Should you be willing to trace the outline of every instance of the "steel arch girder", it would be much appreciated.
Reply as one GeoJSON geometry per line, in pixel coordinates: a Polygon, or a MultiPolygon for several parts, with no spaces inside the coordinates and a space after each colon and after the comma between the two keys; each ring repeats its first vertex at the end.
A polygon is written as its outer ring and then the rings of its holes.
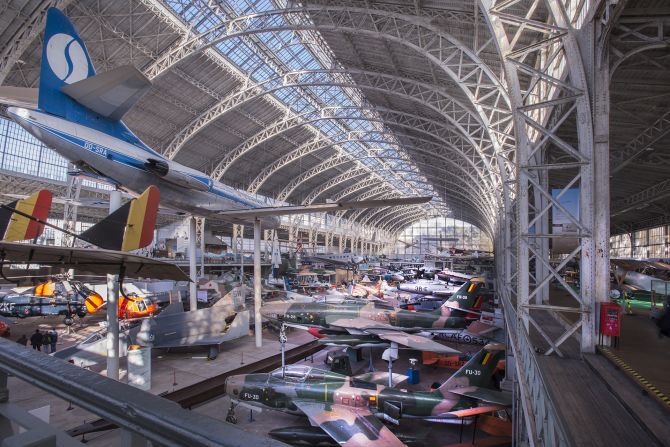
{"type": "Polygon", "coordinates": [[[407,206],[401,206],[372,210],[363,218],[357,221],[362,225],[369,225],[375,227],[376,222],[380,220],[384,219],[391,215],[408,210],[420,210],[422,207],[415,205],[411,205],[407,206]]]}
{"type": "MultiPolygon", "coordinates": [[[[284,117],[250,137],[224,156],[216,165],[211,174],[213,178],[220,180],[236,161],[262,144],[286,132],[303,126],[307,126],[322,120],[350,120],[351,116],[345,116],[341,117],[335,114],[330,113],[326,114],[322,113],[308,112],[303,114],[284,117]]],[[[470,148],[465,144],[460,148],[455,148],[458,155],[461,156],[477,170],[483,181],[489,182],[492,172],[486,171],[486,167],[491,165],[481,154],[479,158],[471,157],[464,152],[470,148]],[[483,168],[476,165],[476,159],[482,160],[485,166],[483,168]]],[[[332,112],[338,110],[351,110],[351,107],[326,107],[324,111],[332,112]]],[[[470,146],[473,151],[477,151],[477,146],[470,146]]],[[[407,98],[413,100],[417,99],[409,96],[407,98]]],[[[357,87],[353,83],[350,87],[357,87]]]]}
{"type": "MultiPolygon", "coordinates": [[[[360,137],[350,137],[355,134],[376,134],[387,135],[386,132],[374,130],[372,131],[352,131],[341,134],[347,136],[346,140],[336,139],[332,139],[337,137],[325,137],[321,139],[311,140],[284,155],[263,170],[252,182],[248,189],[250,192],[254,193],[258,191],[264,182],[268,180],[274,173],[297,160],[302,156],[331,147],[340,145],[349,142],[382,143],[396,146],[405,147],[406,146],[392,141],[393,137],[400,136],[434,145],[434,142],[416,137],[406,134],[397,134],[395,131],[388,134],[389,141],[375,140],[371,140],[360,137]]],[[[415,144],[405,150],[410,151],[417,151],[426,153],[430,155],[437,155],[446,161],[451,162],[451,159],[439,152],[442,147],[433,147],[432,151],[423,148],[417,144],[415,144]]],[[[468,164],[470,164],[482,181],[487,181],[488,179],[485,173],[481,172],[472,160],[453,146],[456,153],[462,156],[468,164]]],[[[441,138],[440,136],[431,134],[434,138],[443,141],[444,145],[451,146],[450,142],[441,138]]],[[[353,120],[357,118],[347,117],[338,117],[337,119],[353,120]]],[[[401,124],[395,124],[393,125],[404,126],[401,124]]]]}
{"type": "MultiPolygon", "coordinates": [[[[472,183],[477,185],[478,188],[482,186],[479,182],[482,179],[475,177],[473,173],[464,169],[463,167],[455,163],[447,156],[437,153],[439,146],[432,151],[427,151],[416,146],[416,150],[438,158],[446,163],[455,167],[468,177],[472,183]]],[[[377,140],[355,139],[349,140],[350,141],[362,141],[376,143],[382,143],[388,145],[398,146],[398,144],[394,142],[389,142],[377,140]]],[[[289,157],[293,158],[297,155],[305,155],[302,148],[299,151],[289,157]]],[[[410,162],[415,165],[424,163],[414,160],[410,162]]],[[[387,160],[394,159],[399,159],[396,157],[386,157],[387,160]]],[[[438,168],[448,173],[450,172],[443,168],[438,168]]],[[[251,193],[256,191],[250,189],[251,193]]],[[[479,193],[485,194],[483,190],[479,193]]],[[[405,160],[409,165],[410,161],[405,160]]],[[[319,146],[319,150],[324,148],[319,146]]]]}
{"type": "MultiPolygon", "coordinates": [[[[304,182],[330,169],[332,169],[343,164],[351,162],[350,158],[337,157],[328,160],[302,174],[287,185],[277,196],[277,200],[282,201],[287,201],[288,197],[304,182]]],[[[472,198],[472,200],[477,201],[488,195],[484,194],[476,198],[472,198]]],[[[453,186],[464,187],[463,185],[453,183],[453,186]]],[[[403,171],[398,169],[394,169],[393,172],[398,172],[403,171]]],[[[426,177],[427,173],[421,173],[422,177],[426,177]]],[[[464,188],[465,191],[470,191],[471,189],[464,188]]],[[[492,207],[493,207],[493,204],[488,204],[492,207]]],[[[449,173],[449,170],[444,172],[449,173]]]]}
{"type": "MultiPolygon", "coordinates": [[[[288,198],[301,184],[310,179],[329,170],[348,163],[358,163],[358,161],[347,156],[340,156],[331,158],[325,161],[305,172],[290,182],[277,196],[276,200],[283,201],[287,201],[288,198]]],[[[413,179],[414,182],[418,182],[421,180],[413,179]]],[[[423,183],[427,182],[421,181],[423,183]]]]}
{"type": "MultiPolygon", "coordinates": [[[[454,56],[445,54],[446,49],[461,51],[461,55],[468,59],[470,52],[456,40],[450,40],[456,45],[442,45],[442,38],[449,42],[450,37],[440,28],[424,29],[426,23],[406,24],[406,30],[415,31],[412,36],[405,36],[397,30],[397,34],[389,33],[404,18],[392,17],[380,10],[373,13],[389,21],[389,27],[381,27],[386,31],[380,32],[378,28],[365,31],[373,36],[387,38],[416,49],[441,67],[464,91],[475,107],[493,136],[492,140],[499,151],[497,157],[500,171],[503,172],[503,183],[507,180],[507,166],[500,166],[506,159],[505,151],[514,151],[513,136],[510,131],[511,119],[508,98],[494,75],[488,71],[488,67],[475,57],[469,67],[476,67],[471,71],[465,70],[453,71],[448,61],[454,56]],[[429,38],[423,39],[423,31],[428,36],[438,36],[438,41],[429,38]],[[482,76],[489,76],[491,83],[487,84],[482,81],[482,76]],[[414,37],[417,41],[410,44],[408,37],[414,37]],[[471,82],[474,77],[479,82],[471,82]],[[418,30],[411,30],[415,25],[418,30]],[[438,45],[433,47],[422,45],[438,45]]],[[[148,70],[154,73],[160,73],[194,51],[200,51],[226,38],[256,32],[245,28],[248,17],[239,17],[230,21],[225,29],[234,33],[213,38],[207,43],[200,41],[203,36],[199,35],[165,55],[148,70]]],[[[361,32],[360,28],[346,28],[341,21],[329,26],[322,25],[316,26],[296,25],[276,27],[276,31],[284,31],[288,29],[344,29],[361,32]]],[[[312,9],[298,8],[290,8],[286,10],[268,12],[254,15],[254,20],[249,22],[257,25],[264,18],[291,14],[312,9]]],[[[257,32],[275,31],[273,27],[264,27],[257,32]]],[[[351,7],[347,6],[339,9],[344,12],[351,11],[351,7]]],[[[209,32],[219,31],[225,28],[220,26],[209,32]]],[[[368,10],[359,10],[361,14],[370,14],[368,10]]],[[[328,8],[322,6],[316,9],[317,12],[328,8]]],[[[336,11],[338,8],[329,8],[336,11]]]]}
{"type": "MultiPolygon", "coordinates": [[[[264,169],[254,180],[249,187],[249,192],[257,192],[264,182],[276,171],[299,159],[301,156],[324,149],[351,141],[374,142],[378,141],[370,141],[359,138],[350,138],[346,140],[334,140],[330,137],[317,140],[311,140],[286,154],[269,166],[264,169]]],[[[455,153],[461,156],[475,171],[482,181],[488,183],[492,189],[497,182],[491,182],[490,177],[492,173],[482,172],[480,167],[466,154],[456,147],[453,147],[455,153]]],[[[433,148],[432,152],[423,148],[419,144],[415,144],[405,150],[410,151],[415,151],[424,152],[430,155],[436,155],[448,162],[453,164],[451,159],[448,156],[441,153],[441,147],[433,148]]],[[[400,136],[434,145],[436,143],[410,135],[393,132],[389,134],[389,138],[400,136]]],[[[442,140],[445,145],[452,145],[448,140],[444,140],[441,136],[430,133],[428,130],[418,129],[421,133],[427,133],[436,139],[442,140]]],[[[367,133],[369,134],[378,133],[386,136],[385,132],[375,130],[373,131],[353,131],[345,133],[348,137],[353,134],[362,133],[367,133]]],[[[339,117],[335,119],[353,120],[357,118],[347,117],[339,117]]],[[[403,113],[406,116],[412,116],[421,121],[421,117],[415,115],[403,113]]],[[[388,123],[384,122],[384,124],[391,124],[404,127],[404,123],[388,123]]],[[[398,143],[392,142],[387,142],[387,144],[399,145],[398,143]]],[[[463,168],[465,173],[468,171],[463,168]]],[[[447,154],[451,155],[451,151],[447,154]]]]}
{"type": "MultiPolygon", "coordinates": [[[[156,77],[184,58],[208,48],[226,39],[259,32],[295,30],[318,30],[322,29],[349,30],[391,40],[415,49],[437,63],[462,88],[476,107],[481,107],[487,100],[491,105],[486,104],[493,118],[497,120],[499,112],[510,112],[508,98],[501,83],[487,65],[471,50],[440,28],[425,21],[405,22],[406,17],[380,10],[374,11],[347,6],[321,6],[317,8],[308,6],[292,7],[282,10],[268,11],[247,16],[236,17],[193,38],[163,55],[144,71],[151,78],[156,77]],[[284,21],[285,25],[279,26],[261,26],[266,23],[273,24],[276,17],[295,16],[299,21],[300,15],[320,12],[332,13],[329,25],[312,23],[308,24],[293,24],[290,19],[284,21]],[[460,76],[452,70],[448,62],[453,59],[466,61],[461,67],[476,67],[471,71],[460,76]],[[357,20],[357,27],[349,26],[341,19],[337,19],[337,13],[344,14],[353,19],[355,14],[371,16],[368,21],[357,20]],[[493,88],[498,94],[492,99],[491,92],[493,88]],[[480,98],[476,96],[477,90],[482,90],[480,98]],[[362,29],[365,24],[370,25],[370,29],[362,29]],[[459,56],[454,59],[453,50],[459,56]],[[473,77],[480,82],[472,82],[473,77]],[[484,78],[489,79],[489,83],[484,82],[484,78]]],[[[482,110],[478,110],[487,126],[492,124],[488,115],[482,110]]]]}
{"type": "Polygon", "coordinates": [[[396,232],[395,228],[401,226],[407,226],[408,222],[412,222],[422,220],[427,218],[427,215],[421,215],[414,213],[410,212],[406,212],[397,215],[394,219],[389,219],[388,222],[380,227],[385,231],[387,231],[392,234],[396,232]]]}
{"type": "MultiPolygon", "coordinates": [[[[486,217],[486,215],[482,215],[480,210],[474,209],[468,210],[467,206],[468,204],[467,199],[463,202],[459,199],[452,199],[453,202],[458,202],[462,204],[461,213],[461,217],[467,217],[470,223],[488,233],[490,226],[493,225],[492,220],[486,217]]],[[[371,222],[367,222],[368,225],[374,226],[378,226],[378,222],[379,221],[375,220],[371,222]]]]}
{"type": "Polygon", "coordinates": [[[291,72],[250,86],[243,87],[198,116],[178,134],[172,140],[165,152],[167,158],[173,158],[186,141],[209,124],[235,108],[263,96],[285,88],[322,85],[359,88],[363,90],[373,90],[402,96],[404,98],[427,105],[445,117],[451,125],[455,129],[478,151],[487,168],[491,170],[492,154],[485,154],[482,150],[484,141],[489,140],[481,122],[462,104],[453,98],[445,91],[433,85],[398,76],[361,70],[309,70],[291,72]],[[301,76],[331,76],[336,74],[361,75],[367,80],[372,80],[371,84],[361,84],[352,78],[352,82],[336,81],[331,78],[301,81],[301,76]],[[272,84],[281,78],[282,85],[267,89],[261,88],[265,84],[272,84]]]}
{"type": "MultiPolygon", "coordinates": [[[[479,197],[474,197],[467,194],[467,190],[457,190],[449,189],[452,196],[451,198],[445,198],[448,204],[450,200],[455,201],[453,195],[461,196],[464,201],[457,201],[461,204],[466,204],[470,207],[475,207],[482,220],[486,221],[491,225],[490,218],[485,216],[490,216],[492,211],[488,212],[486,207],[478,201],[479,197]]],[[[347,218],[347,220],[354,220],[366,210],[343,210],[336,213],[337,218],[347,218]],[[345,215],[348,213],[353,213],[348,216],[345,215]]],[[[458,188],[463,185],[452,182],[449,178],[440,177],[437,179],[441,181],[443,186],[452,186],[458,188]]],[[[368,194],[368,190],[359,197],[353,198],[356,200],[364,200],[370,198],[372,194],[368,194]]],[[[477,224],[478,227],[481,224],[477,224]]]]}
{"type": "Polygon", "coordinates": [[[318,197],[329,189],[334,187],[342,183],[353,179],[362,175],[368,174],[368,171],[361,169],[355,170],[348,170],[341,174],[335,177],[330,179],[325,183],[318,188],[314,190],[303,200],[302,204],[307,205],[313,203],[318,197]]]}
{"type": "Polygon", "coordinates": [[[42,0],[32,11],[26,22],[20,26],[18,30],[5,47],[0,54],[0,85],[3,85],[12,68],[31,44],[43,30],[47,12],[49,7],[57,7],[63,11],[73,0],[42,0]]]}

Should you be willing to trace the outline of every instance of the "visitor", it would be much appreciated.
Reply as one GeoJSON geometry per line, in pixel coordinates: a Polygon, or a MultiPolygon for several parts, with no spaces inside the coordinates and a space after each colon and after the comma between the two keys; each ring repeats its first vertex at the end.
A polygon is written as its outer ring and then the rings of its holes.
{"type": "Polygon", "coordinates": [[[32,336],[31,335],[30,341],[32,348],[35,350],[41,351],[41,347],[43,342],[43,337],[39,330],[40,329],[36,329],[32,336]]]}
{"type": "Polygon", "coordinates": [[[49,351],[51,344],[51,337],[49,332],[45,332],[42,336],[42,344],[44,347],[44,352],[48,354],[51,351],[49,351]]]}
{"type": "Polygon", "coordinates": [[[51,348],[51,353],[52,353],[56,352],[56,348],[58,339],[58,334],[56,330],[52,327],[51,331],[49,333],[51,340],[51,344],[50,342],[51,348]]]}

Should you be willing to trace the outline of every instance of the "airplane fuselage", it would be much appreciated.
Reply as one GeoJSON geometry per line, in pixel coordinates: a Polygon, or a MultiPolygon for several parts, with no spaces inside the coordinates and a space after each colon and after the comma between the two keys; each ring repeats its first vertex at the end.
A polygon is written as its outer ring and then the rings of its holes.
{"type": "Polygon", "coordinates": [[[430,329],[431,330],[463,328],[467,326],[466,314],[458,310],[443,308],[435,312],[416,312],[394,308],[390,306],[372,302],[365,304],[340,304],[334,305],[322,303],[271,303],[261,308],[262,315],[267,318],[280,321],[285,323],[311,327],[332,328],[330,323],[340,320],[362,318],[408,330],[430,329]],[[464,314],[459,316],[454,314],[464,314]]]}
{"type": "MultiPolygon", "coordinates": [[[[160,191],[162,205],[185,213],[201,216],[223,218],[217,215],[217,211],[264,207],[268,206],[246,192],[228,186],[212,179],[203,173],[169,160],[141,143],[134,144],[101,131],[36,110],[14,107],[10,107],[7,112],[11,118],[39,140],[75,165],[91,167],[129,192],[137,194],[152,185],[156,185],[160,191]],[[169,164],[170,171],[187,186],[169,181],[147,168],[149,160],[169,164]]],[[[279,224],[279,219],[275,217],[261,218],[263,228],[276,228],[279,224]]]]}
{"type": "Polygon", "coordinates": [[[400,410],[398,416],[426,418],[438,416],[449,411],[472,407],[476,404],[474,400],[451,393],[423,392],[402,391],[365,381],[324,371],[324,379],[293,380],[288,374],[284,379],[276,372],[269,374],[253,374],[232,376],[226,380],[225,391],[232,399],[256,406],[280,411],[292,414],[303,414],[293,402],[294,399],[319,403],[340,405],[348,407],[369,409],[373,414],[383,415],[387,402],[400,410]]]}
{"type": "Polygon", "coordinates": [[[0,298],[0,315],[7,317],[25,318],[34,316],[61,315],[67,316],[72,315],[77,315],[82,316],[86,315],[86,309],[82,303],[72,302],[65,298],[41,297],[30,295],[15,295],[11,294],[0,298]]]}

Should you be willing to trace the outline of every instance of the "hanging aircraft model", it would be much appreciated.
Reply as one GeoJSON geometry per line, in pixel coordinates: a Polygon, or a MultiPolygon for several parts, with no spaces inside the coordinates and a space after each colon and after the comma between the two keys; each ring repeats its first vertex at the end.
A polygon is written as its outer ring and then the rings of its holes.
{"type": "Polygon", "coordinates": [[[460,332],[478,319],[483,297],[479,292],[483,286],[483,282],[467,282],[438,309],[432,312],[416,312],[394,308],[393,306],[378,302],[344,304],[271,302],[261,307],[261,314],[267,319],[290,326],[309,330],[312,335],[320,338],[322,344],[358,347],[394,343],[414,349],[442,353],[453,353],[457,351],[419,334],[433,335],[431,334],[460,332]]]}
{"type": "Polygon", "coordinates": [[[427,392],[399,390],[379,384],[386,382],[387,378],[371,381],[359,376],[351,377],[303,365],[288,365],[270,373],[238,375],[227,378],[224,385],[224,391],[232,400],[260,407],[308,417],[312,425],[319,427],[338,443],[350,447],[392,447],[405,445],[381,420],[399,424],[400,419],[408,418],[447,423],[461,423],[463,418],[491,412],[509,407],[512,402],[510,394],[487,388],[499,360],[504,356],[504,346],[500,344],[488,344],[436,390],[427,392]]]}
{"type": "Polygon", "coordinates": [[[230,187],[213,179],[201,172],[172,161],[149,147],[127,128],[121,119],[141,97],[151,89],[151,82],[133,66],[122,66],[101,74],[96,73],[85,45],[71,22],[61,11],[53,7],[48,9],[38,90],[15,87],[0,87],[0,102],[8,104],[7,115],[45,144],[66,158],[87,175],[112,184],[130,193],[138,193],[153,185],[157,185],[164,206],[195,215],[216,218],[235,223],[243,223],[258,219],[264,228],[275,228],[279,226],[279,215],[416,204],[428,202],[432,197],[415,197],[357,202],[340,202],[313,204],[306,206],[285,206],[271,207],[245,191],[230,187]]]}

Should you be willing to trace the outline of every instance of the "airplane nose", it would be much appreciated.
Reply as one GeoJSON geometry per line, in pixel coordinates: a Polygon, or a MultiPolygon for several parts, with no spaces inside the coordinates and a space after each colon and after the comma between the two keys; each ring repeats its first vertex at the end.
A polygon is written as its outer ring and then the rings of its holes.
{"type": "Polygon", "coordinates": [[[232,376],[225,379],[224,385],[224,394],[234,398],[238,397],[241,391],[241,385],[243,381],[242,376],[232,376]]]}
{"type": "Polygon", "coordinates": [[[290,306],[290,303],[275,302],[273,303],[269,303],[261,307],[260,311],[262,316],[268,319],[275,320],[279,320],[283,319],[290,306]]]}

